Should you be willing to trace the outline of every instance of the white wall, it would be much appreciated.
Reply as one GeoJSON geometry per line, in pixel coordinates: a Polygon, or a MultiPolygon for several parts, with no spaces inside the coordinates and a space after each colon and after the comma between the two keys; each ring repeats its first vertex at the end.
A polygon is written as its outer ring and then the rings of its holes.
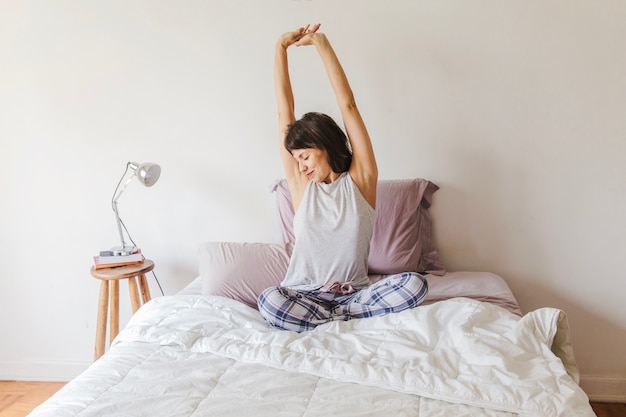
{"type": "MultiPolygon", "coordinates": [[[[268,184],[282,175],[277,154],[272,79],[273,46],[277,35],[307,22],[321,21],[347,71],[377,151],[381,178],[426,177],[441,186],[432,209],[440,252],[449,270],[488,270],[507,279],[525,311],[549,305],[567,311],[585,389],[597,398],[626,399],[626,276],[624,261],[626,250],[626,48],[626,3],[615,1],[445,1],[305,0],[44,2],[0,2],[0,335],[0,379],[68,379],[86,367],[92,359],[99,282],[90,277],[91,256],[118,243],[110,197],[127,161],[153,161],[162,165],[162,179],[151,189],[132,183],[119,202],[121,214],[144,253],[156,262],[158,277],[166,294],[173,294],[197,276],[196,246],[206,240],[271,241],[274,207],[268,184]]],[[[312,48],[300,48],[290,52],[298,112],[318,110],[338,115],[322,68],[312,48]]],[[[128,319],[127,298],[122,284],[122,322],[128,319]]],[[[152,295],[161,294],[151,278],[152,295]]]]}

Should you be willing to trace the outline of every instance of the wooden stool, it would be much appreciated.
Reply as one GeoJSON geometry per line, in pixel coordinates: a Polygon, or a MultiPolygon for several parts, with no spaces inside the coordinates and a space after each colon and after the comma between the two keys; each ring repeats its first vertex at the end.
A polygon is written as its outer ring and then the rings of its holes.
{"type": "Polygon", "coordinates": [[[153,261],[147,259],[140,264],[98,269],[91,267],[91,274],[93,277],[101,280],[98,309],[97,328],[94,360],[96,360],[104,354],[107,328],[107,310],[109,310],[110,317],[109,340],[110,344],[119,332],[119,280],[128,279],[131,305],[133,314],[137,311],[140,306],[151,299],[150,293],[145,274],[153,269],[154,265],[153,261]],[[142,303],[140,303],[136,278],[139,282],[139,288],[141,292],[142,303]],[[112,287],[109,293],[109,284],[112,287]]]}

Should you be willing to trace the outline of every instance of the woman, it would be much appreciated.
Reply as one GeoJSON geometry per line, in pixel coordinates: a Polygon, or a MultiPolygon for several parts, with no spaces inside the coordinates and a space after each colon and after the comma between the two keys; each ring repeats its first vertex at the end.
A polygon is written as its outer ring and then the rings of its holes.
{"type": "Polygon", "coordinates": [[[279,287],[269,288],[262,292],[258,299],[259,310],[266,321],[274,327],[301,332],[333,320],[346,320],[396,312],[419,305],[427,293],[427,283],[418,273],[395,274],[371,286],[367,273],[367,262],[374,223],[378,171],[372,145],[367,130],[359,112],[346,76],[326,36],[318,31],[320,24],[283,34],[276,45],[274,72],[275,91],[278,109],[280,154],[296,214],[294,218],[295,245],[286,276],[279,287]],[[331,117],[320,113],[307,113],[298,121],[294,114],[294,101],[288,69],[287,50],[291,45],[302,46],[314,46],[322,60],[337,100],[347,136],[331,117]]]}

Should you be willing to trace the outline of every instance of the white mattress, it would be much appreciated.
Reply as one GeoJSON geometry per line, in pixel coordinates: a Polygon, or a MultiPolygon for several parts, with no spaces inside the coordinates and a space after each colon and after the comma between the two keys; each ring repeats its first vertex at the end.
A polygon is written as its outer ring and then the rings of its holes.
{"type": "Polygon", "coordinates": [[[444,417],[451,416],[593,416],[587,397],[577,385],[578,374],[569,339],[566,315],[555,309],[542,309],[520,316],[496,304],[463,297],[435,302],[453,289],[470,295],[486,281],[491,291],[474,296],[502,299],[510,307],[509,291],[498,276],[455,273],[442,278],[429,277],[431,283],[430,304],[400,313],[366,319],[331,323],[302,334],[268,329],[256,310],[236,301],[214,296],[201,296],[201,284],[196,280],[179,295],[156,298],[142,307],[116,339],[111,349],[87,370],[33,412],[30,417],[55,416],[181,416],[382,416],[444,417]]]}

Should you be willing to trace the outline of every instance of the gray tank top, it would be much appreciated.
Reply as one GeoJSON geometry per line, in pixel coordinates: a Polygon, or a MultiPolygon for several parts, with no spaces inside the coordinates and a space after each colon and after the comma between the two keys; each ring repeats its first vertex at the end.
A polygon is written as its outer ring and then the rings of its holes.
{"type": "Polygon", "coordinates": [[[331,184],[308,182],[301,202],[293,221],[295,244],[286,275],[281,286],[315,289],[334,282],[347,283],[357,290],[369,284],[367,260],[369,255],[370,241],[373,232],[375,211],[364,198],[349,174],[345,172],[331,184]]]}

